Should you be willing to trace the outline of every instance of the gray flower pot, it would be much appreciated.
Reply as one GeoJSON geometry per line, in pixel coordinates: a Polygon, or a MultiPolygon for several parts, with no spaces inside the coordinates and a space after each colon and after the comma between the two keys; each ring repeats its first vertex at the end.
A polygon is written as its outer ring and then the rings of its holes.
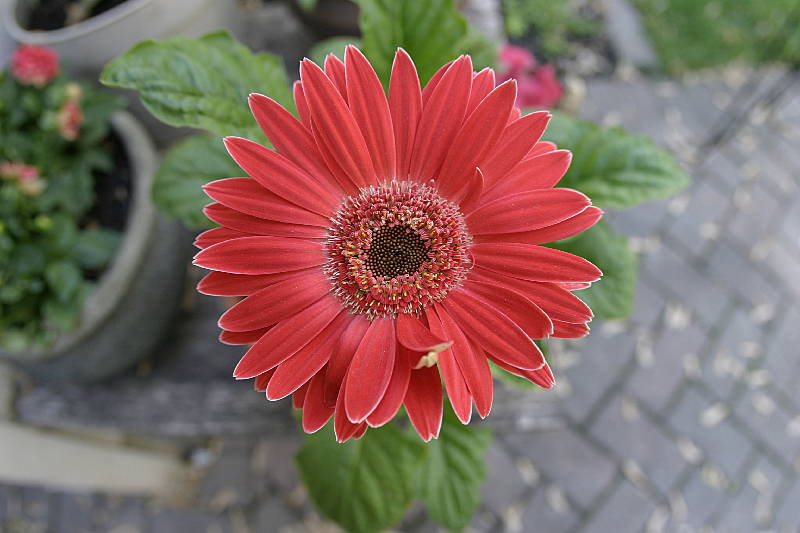
{"type": "Polygon", "coordinates": [[[50,31],[27,31],[20,22],[25,20],[35,0],[0,0],[0,19],[8,32],[17,42],[47,46],[55,49],[65,63],[77,71],[96,76],[109,61],[124,52],[136,43],[145,39],[160,39],[175,35],[197,36],[219,29],[227,29],[235,34],[239,33],[243,21],[236,0],[129,0],[107,11],[74,25],[50,31]]]}
{"type": "Polygon", "coordinates": [[[10,360],[36,378],[52,380],[69,380],[83,382],[98,381],[119,373],[151,354],[170,328],[183,292],[186,269],[191,252],[190,235],[179,223],[165,219],[155,208],[150,197],[152,180],[157,166],[157,157],[152,142],[140,124],[127,112],[117,112],[112,118],[113,129],[123,142],[132,172],[133,197],[125,232],[117,255],[83,305],[79,327],[73,332],[61,338],[52,347],[21,352],[0,351],[0,359],[10,360]]]}

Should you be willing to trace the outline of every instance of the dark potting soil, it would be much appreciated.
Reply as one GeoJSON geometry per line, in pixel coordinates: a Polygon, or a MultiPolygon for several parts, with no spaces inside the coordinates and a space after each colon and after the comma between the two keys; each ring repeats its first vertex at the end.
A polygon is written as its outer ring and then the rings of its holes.
{"type": "Polygon", "coordinates": [[[111,151],[112,165],[109,171],[95,173],[95,200],[93,206],[84,218],[83,226],[97,226],[121,232],[125,229],[133,193],[132,172],[130,163],[122,141],[113,131],[105,141],[111,151]]]}
{"type": "MultiPolygon", "coordinates": [[[[68,11],[81,2],[77,0],[39,0],[32,9],[25,25],[26,29],[31,30],[40,30],[47,31],[62,28],[66,25],[68,11]]],[[[88,19],[113,8],[125,2],[127,0],[100,0],[91,9],[88,14],[88,19]]]]}
{"type": "MultiPolygon", "coordinates": [[[[113,131],[105,141],[111,154],[112,164],[109,170],[104,172],[95,172],[94,177],[94,201],[91,208],[85,215],[80,225],[84,228],[104,228],[123,233],[128,222],[128,216],[133,198],[133,186],[131,165],[121,140],[113,131]]],[[[85,272],[86,277],[91,280],[98,280],[106,269],[102,268],[85,272]]]]}

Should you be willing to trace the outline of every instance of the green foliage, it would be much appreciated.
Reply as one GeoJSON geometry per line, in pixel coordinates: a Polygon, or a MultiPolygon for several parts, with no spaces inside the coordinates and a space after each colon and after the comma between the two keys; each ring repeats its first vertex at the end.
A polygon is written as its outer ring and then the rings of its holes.
{"type": "Polygon", "coordinates": [[[88,212],[94,201],[95,182],[100,172],[109,170],[111,164],[109,139],[110,114],[124,104],[118,97],[70,82],[62,76],[40,88],[23,85],[3,72],[0,76],[0,348],[18,351],[37,345],[46,345],[77,325],[83,298],[91,288],[91,282],[113,257],[119,238],[117,233],[106,229],[89,227],[93,222],[88,212]],[[63,128],[67,101],[78,105],[83,116],[76,139],[71,140],[63,128]]]}
{"type": "Polygon", "coordinates": [[[627,208],[646,201],[666,198],[676,193],[688,184],[689,179],[670,153],[657,145],[647,137],[630,135],[620,128],[604,129],[590,122],[579,120],[560,113],[555,115],[545,134],[546,139],[556,143],[559,147],[573,150],[573,160],[568,172],[558,185],[577,189],[588,195],[597,206],[612,208],[627,208]]]}
{"type": "Polygon", "coordinates": [[[538,49],[536,53],[541,53],[542,59],[549,60],[569,54],[570,42],[588,38],[600,32],[601,28],[597,21],[581,16],[576,10],[574,3],[565,1],[539,0],[503,0],[504,13],[506,32],[513,37],[520,37],[529,33],[534,35],[538,49]]]}
{"type": "Polygon", "coordinates": [[[313,435],[307,435],[305,444],[295,457],[300,473],[313,501],[321,512],[327,517],[352,533],[371,533],[385,530],[400,520],[413,499],[415,476],[426,454],[426,448],[419,439],[403,433],[391,424],[375,429],[369,429],[363,438],[342,444],[336,442],[330,425],[313,435]]]}
{"type": "Polygon", "coordinates": [[[454,6],[453,0],[431,0],[424,2],[399,2],[395,0],[356,0],[361,9],[359,25],[362,33],[363,50],[386,87],[388,82],[394,55],[398,47],[404,48],[414,60],[423,85],[444,64],[462,54],[474,54],[473,60],[476,70],[493,65],[496,55],[492,44],[469,28],[467,22],[454,6]]]}
{"type": "Polygon", "coordinates": [[[323,65],[327,55],[332,53],[344,61],[344,51],[347,45],[353,45],[361,49],[361,42],[357,37],[345,36],[333,37],[319,41],[313,45],[309,52],[308,57],[313,61],[319,65],[323,65]]]}
{"type": "Polygon", "coordinates": [[[597,318],[606,319],[620,319],[628,317],[632,311],[634,303],[638,268],[638,258],[629,246],[627,237],[613,231],[605,222],[601,221],[590,229],[574,237],[553,244],[552,247],[584,257],[600,268],[604,273],[603,278],[587,289],[579,291],[577,295],[589,305],[597,318]]]}
{"type": "Polygon", "coordinates": [[[674,73],[722,65],[738,59],[756,62],[784,61],[793,65],[800,65],[800,4],[795,0],[748,1],[732,0],[635,0],[634,4],[639,8],[646,28],[667,70],[674,73]]]}
{"type": "Polygon", "coordinates": [[[294,108],[287,77],[280,57],[265,53],[255,55],[225,32],[217,32],[195,39],[180,36],[159,42],[150,40],[141,42],[107,65],[101,77],[101,82],[107,85],[138,90],[147,109],[160,120],[173,126],[186,126],[206,130],[221,136],[236,135],[252,138],[263,138],[247,106],[247,97],[252,91],[267,94],[289,110],[294,108]]]}
{"type": "Polygon", "coordinates": [[[165,212],[181,220],[191,229],[206,229],[214,225],[203,215],[202,208],[211,201],[201,187],[211,181],[234,176],[242,172],[228,154],[221,140],[217,137],[195,134],[169,149],[155,178],[153,196],[155,202],[165,212]]]}
{"type": "Polygon", "coordinates": [[[424,501],[429,516],[439,524],[453,531],[460,531],[468,525],[480,501],[480,491],[486,476],[485,454],[492,440],[492,434],[489,429],[466,426],[459,421],[449,404],[446,403],[441,433],[439,438],[429,443],[427,459],[420,471],[419,483],[420,497],[424,501]]]}

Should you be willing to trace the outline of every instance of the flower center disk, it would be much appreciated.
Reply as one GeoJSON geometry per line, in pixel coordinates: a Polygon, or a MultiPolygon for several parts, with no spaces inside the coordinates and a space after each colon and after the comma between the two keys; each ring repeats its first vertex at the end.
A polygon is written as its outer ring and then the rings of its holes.
{"type": "Polygon", "coordinates": [[[326,246],[327,260],[325,270],[331,282],[332,291],[352,313],[365,315],[369,318],[394,317],[399,313],[421,313],[428,304],[445,299],[446,294],[464,280],[471,266],[468,250],[472,242],[459,207],[443,198],[431,187],[410,182],[393,182],[385,186],[364,188],[356,195],[347,198],[332,217],[326,246]]]}

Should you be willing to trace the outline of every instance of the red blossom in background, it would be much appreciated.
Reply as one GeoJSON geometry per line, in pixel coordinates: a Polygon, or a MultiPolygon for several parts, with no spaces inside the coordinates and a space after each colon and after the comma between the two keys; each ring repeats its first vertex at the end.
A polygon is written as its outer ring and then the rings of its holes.
{"type": "Polygon", "coordinates": [[[62,137],[67,140],[72,141],[77,139],[80,132],[80,128],[83,123],[83,113],[77,99],[67,98],[58,113],[57,120],[59,132],[62,137]]]}
{"type": "Polygon", "coordinates": [[[214,181],[204,188],[214,201],[204,212],[221,226],[198,236],[196,265],[212,270],[197,287],[203,294],[246,297],[220,317],[222,343],[252,345],[233,371],[238,379],[255,378],[255,386],[272,401],[292,395],[294,406],[303,410],[303,429],[308,432],[319,431],[332,416],[338,441],[361,437],[367,429],[388,423],[403,405],[413,426],[425,441],[438,436],[442,419],[443,386],[458,418],[467,424],[474,408],[482,418],[491,410],[494,389],[489,362],[548,389],[555,384],[554,376],[533,340],[548,337],[574,338],[586,335],[592,311],[571,292],[600,279],[601,271],[581,257],[540,245],[578,234],[595,224],[602,214],[583,193],[555,187],[569,166],[572,154],[540,139],[551,117],[546,111],[520,116],[515,80],[497,85],[491,68],[475,73],[467,55],[441,68],[422,91],[415,66],[403,49],[396,54],[387,96],[368,60],[356,48],[347,47],[345,63],[330,54],[323,69],[304,59],[293,91],[300,121],[268,96],[250,95],[251,110],[276,151],[242,138],[225,139],[229,153],[249,176],[214,181]]]}
{"type": "Polygon", "coordinates": [[[0,178],[11,180],[16,180],[19,188],[22,192],[30,196],[36,196],[44,190],[46,183],[39,175],[39,171],[37,167],[19,162],[13,162],[5,161],[0,164],[0,178]]]}
{"type": "Polygon", "coordinates": [[[21,45],[13,53],[11,59],[11,71],[16,80],[23,84],[40,87],[45,85],[54,79],[59,73],[59,66],[58,57],[55,51],[49,48],[35,45],[21,45]]]}
{"type": "Polygon", "coordinates": [[[502,67],[498,76],[498,82],[514,79],[518,81],[518,90],[516,105],[521,108],[532,107],[551,107],[556,105],[563,96],[563,88],[556,75],[553,65],[539,65],[531,52],[524,48],[507,44],[502,47],[498,58],[502,67]]]}

